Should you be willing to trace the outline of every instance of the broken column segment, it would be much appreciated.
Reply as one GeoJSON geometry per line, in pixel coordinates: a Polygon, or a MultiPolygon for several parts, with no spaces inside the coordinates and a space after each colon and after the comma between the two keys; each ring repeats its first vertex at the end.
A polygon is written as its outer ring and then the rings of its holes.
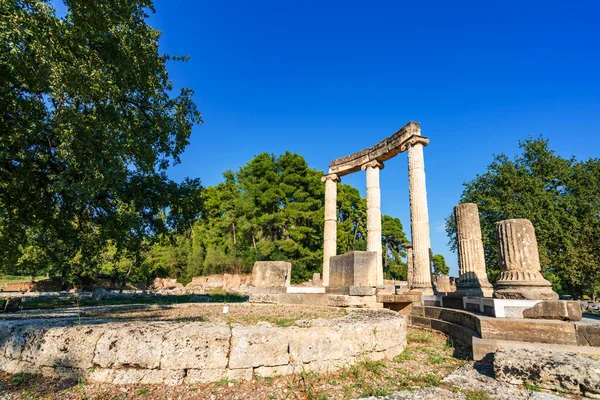
{"type": "Polygon", "coordinates": [[[459,268],[459,281],[457,285],[457,293],[464,296],[478,296],[491,297],[493,293],[493,286],[489,283],[486,272],[485,258],[477,204],[472,203],[465,203],[457,205],[454,209],[457,235],[458,258],[459,268]]]}
{"type": "Polygon", "coordinates": [[[553,291],[551,283],[542,276],[537,243],[534,227],[528,219],[511,219],[498,222],[496,228],[498,239],[500,268],[501,272],[500,278],[496,283],[494,298],[540,300],[553,300],[558,299],[558,294],[553,291]]]}

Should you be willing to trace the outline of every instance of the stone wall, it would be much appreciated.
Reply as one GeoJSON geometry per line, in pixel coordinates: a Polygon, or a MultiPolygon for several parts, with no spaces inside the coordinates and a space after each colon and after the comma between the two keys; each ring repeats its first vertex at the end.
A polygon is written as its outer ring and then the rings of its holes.
{"type": "Polygon", "coordinates": [[[93,323],[78,324],[77,321],[63,319],[14,321],[0,321],[0,370],[10,373],[29,373],[75,379],[82,377],[88,381],[122,384],[187,384],[215,382],[224,378],[247,380],[257,376],[265,377],[312,371],[322,372],[335,370],[364,359],[376,360],[393,357],[401,353],[406,345],[406,322],[396,313],[385,310],[373,311],[353,311],[344,317],[328,320],[297,321],[296,326],[282,328],[263,322],[250,326],[235,324],[203,322],[118,322],[97,320],[93,323]]]}

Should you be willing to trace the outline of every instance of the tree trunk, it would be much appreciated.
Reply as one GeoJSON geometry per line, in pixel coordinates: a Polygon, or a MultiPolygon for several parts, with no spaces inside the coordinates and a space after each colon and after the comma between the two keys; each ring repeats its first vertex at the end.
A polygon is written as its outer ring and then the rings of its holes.
{"type": "Polygon", "coordinates": [[[232,226],[233,240],[234,246],[237,242],[236,233],[235,227],[235,224],[233,220],[232,222],[232,226]]]}

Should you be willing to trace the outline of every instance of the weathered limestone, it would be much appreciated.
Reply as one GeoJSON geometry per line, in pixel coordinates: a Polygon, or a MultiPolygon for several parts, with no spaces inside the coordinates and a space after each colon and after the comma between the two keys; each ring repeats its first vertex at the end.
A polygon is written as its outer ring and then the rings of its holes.
{"type": "Polygon", "coordinates": [[[336,254],[337,240],[337,183],[341,181],[339,177],[335,174],[329,174],[322,177],[321,179],[325,184],[325,211],[324,234],[323,267],[323,286],[329,286],[330,264],[330,257],[335,256],[336,254]]]}
{"type": "Polygon", "coordinates": [[[335,256],[331,258],[330,269],[330,287],[335,288],[355,286],[362,286],[373,287],[377,286],[377,260],[378,256],[376,252],[364,251],[357,251],[335,256]]]}
{"type": "Polygon", "coordinates": [[[530,319],[551,319],[567,321],[580,321],[582,318],[582,312],[578,301],[549,300],[547,301],[542,301],[534,305],[533,307],[523,310],[523,317],[530,319]]]}
{"type": "Polygon", "coordinates": [[[408,149],[408,161],[411,227],[411,232],[413,251],[413,278],[411,289],[422,292],[423,295],[433,295],[431,280],[430,245],[430,234],[428,218],[428,210],[426,188],[426,182],[424,166],[423,147],[430,142],[427,138],[420,136],[413,136],[406,143],[402,145],[401,149],[408,149]]]}
{"type": "Polygon", "coordinates": [[[501,275],[497,282],[494,297],[498,298],[513,299],[546,300],[558,300],[558,295],[552,291],[551,283],[542,276],[537,244],[534,227],[528,219],[511,219],[498,222],[496,228],[498,238],[501,275]]]}
{"type": "Polygon", "coordinates": [[[409,290],[412,286],[413,276],[413,250],[412,243],[403,243],[402,246],[407,252],[407,279],[409,290]]]}
{"type": "Polygon", "coordinates": [[[582,395],[588,398],[600,398],[600,361],[596,358],[577,354],[549,351],[542,349],[499,349],[494,356],[494,374],[497,380],[517,385],[532,384],[544,389],[577,395],[582,395]]]}
{"type": "Polygon", "coordinates": [[[253,267],[252,276],[252,285],[249,289],[250,293],[276,293],[285,292],[287,286],[291,286],[291,263],[282,261],[256,261],[253,267]]]}
{"type": "Polygon", "coordinates": [[[66,319],[62,318],[19,321],[0,321],[0,370],[11,374],[26,373],[73,379],[83,378],[87,381],[120,384],[201,384],[218,381],[224,378],[247,380],[259,375],[263,377],[307,371],[327,372],[351,365],[365,359],[377,360],[394,357],[402,352],[406,345],[406,322],[399,314],[387,310],[352,311],[346,317],[299,321],[292,327],[277,327],[265,322],[247,326],[222,322],[190,322],[138,321],[125,323],[108,320],[66,319]]]}
{"type": "Polygon", "coordinates": [[[377,264],[376,268],[377,278],[377,286],[383,286],[382,242],[381,235],[381,201],[379,171],[385,166],[377,161],[372,161],[363,165],[361,168],[366,171],[366,176],[367,216],[367,251],[377,252],[377,264]]]}
{"type": "Polygon", "coordinates": [[[448,293],[455,292],[457,288],[453,286],[450,277],[447,275],[439,275],[435,277],[435,282],[434,282],[437,292],[443,292],[448,293]]]}
{"type": "Polygon", "coordinates": [[[485,259],[478,209],[477,205],[473,203],[464,203],[456,206],[454,209],[456,224],[458,251],[459,273],[459,280],[457,286],[457,293],[461,295],[491,297],[493,294],[493,287],[489,282],[486,274],[485,259]]]}

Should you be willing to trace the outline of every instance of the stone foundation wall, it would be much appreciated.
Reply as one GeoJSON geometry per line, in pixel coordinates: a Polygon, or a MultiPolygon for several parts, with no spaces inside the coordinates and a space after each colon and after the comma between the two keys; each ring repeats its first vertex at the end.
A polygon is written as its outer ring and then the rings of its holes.
{"type": "Polygon", "coordinates": [[[264,322],[251,326],[234,324],[202,322],[120,322],[102,321],[80,324],[72,320],[58,319],[52,320],[0,321],[0,370],[10,373],[30,373],[74,379],[81,377],[90,381],[120,384],[166,384],[170,385],[214,382],[223,379],[249,380],[256,376],[266,377],[311,371],[323,372],[332,371],[364,359],[376,360],[393,357],[401,353],[406,345],[406,322],[397,313],[382,310],[378,311],[352,311],[345,317],[328,320],[297,321],[296,326],[281,328],[264,322]]]}

